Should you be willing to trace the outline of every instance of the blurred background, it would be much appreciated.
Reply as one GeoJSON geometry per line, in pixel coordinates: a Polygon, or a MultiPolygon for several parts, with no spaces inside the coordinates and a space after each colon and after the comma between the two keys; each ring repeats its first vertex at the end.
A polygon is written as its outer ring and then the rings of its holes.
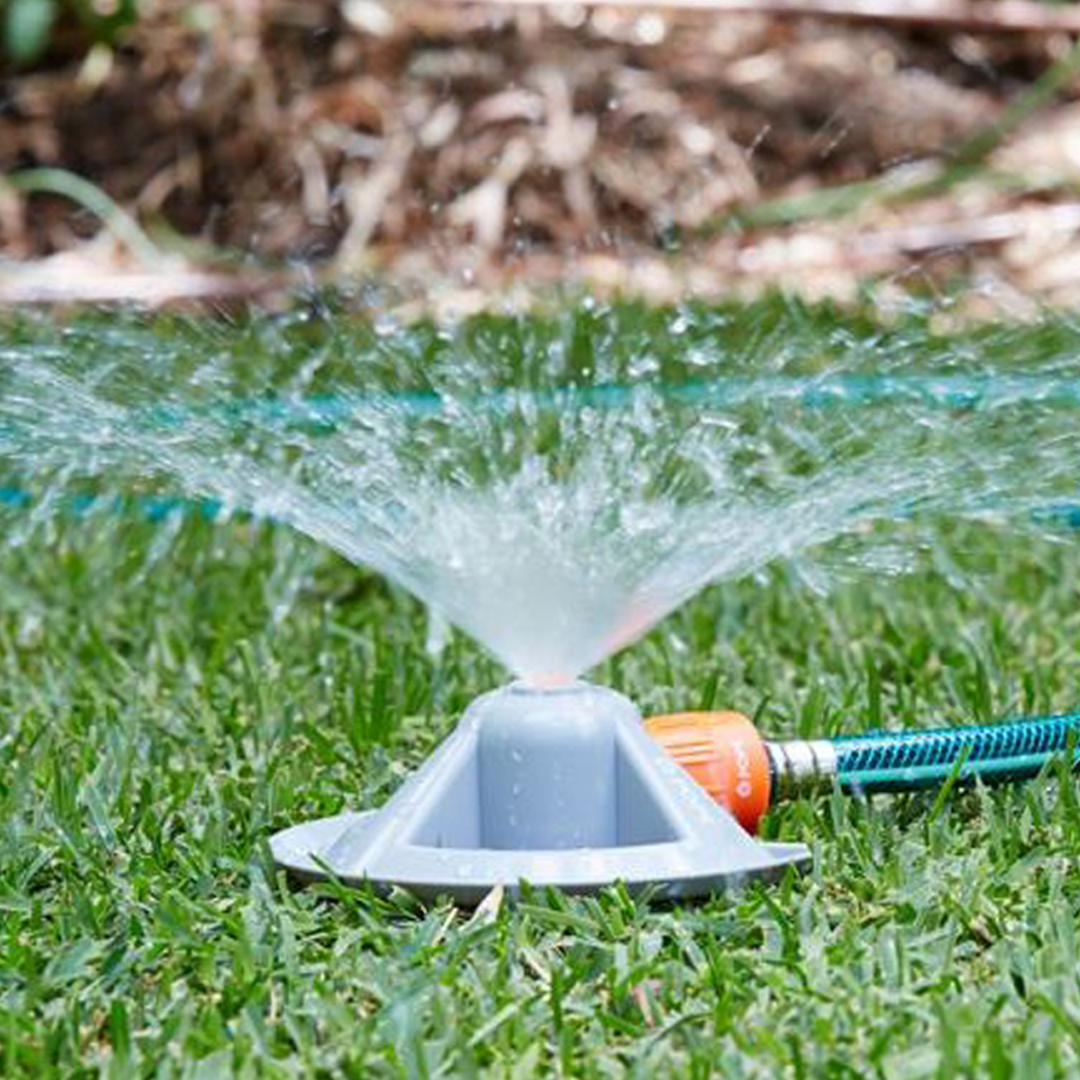
{"type": "Polygon", "coordinates": [[[1080,300],[1080,8],[1022,0],[688,0],[683,3],[466,3],[453,0],[0,0],[0,301],[129,299],[153,305],[186,298],[272,297],[298,285],[375,280],[390,289],[397,305],[467,312],[490,302],[568,286],[666,301],[682,295],[747,295],[778,286],[814,299],[870,297],[883,310],[916,293],[946,300],[942,316],[1029,315],[1046,305],[1080,300]]]}

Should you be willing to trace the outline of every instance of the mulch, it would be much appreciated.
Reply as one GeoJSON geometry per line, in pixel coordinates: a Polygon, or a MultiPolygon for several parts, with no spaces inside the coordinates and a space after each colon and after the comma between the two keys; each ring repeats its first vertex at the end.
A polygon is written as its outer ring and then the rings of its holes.
{"type": "MultiPolygon", "coordinates": [[[[57,167],[91,180],[141,223],[163,254],[161,274],[198,270],[267,281],[372,278],[390,282],[404,301],[468,311],[491,297],[569,284],[659,298],[756,292],[775,285],[807,295],[851,298],[870,279],[882,302],[966,282],[967,307],[1020,312],[1076,300],[1080,246],[1075,190],[1080,177],[1080,87],[1070,81],[1047,107],[1035,111],[962,183],[926,186],[956,151],[993,124],[1036,77],[1073,46],[1063,33],[977,33],[960,27],[881,25],[776,14],[570,4],[538,7],[397,0],[227,0],[195,6],[195,20],[178,19],[176,5],[159,1],[111,52],[63,35],[42,66],[0,80],[0,162],[5,172],[57,167]]],[[[83,207],[57,194],[0,187],[0,298],[35,299],[52,272],[52,299],[114,275],[121,296],[125,276],[149,270],[83,207]]]]}

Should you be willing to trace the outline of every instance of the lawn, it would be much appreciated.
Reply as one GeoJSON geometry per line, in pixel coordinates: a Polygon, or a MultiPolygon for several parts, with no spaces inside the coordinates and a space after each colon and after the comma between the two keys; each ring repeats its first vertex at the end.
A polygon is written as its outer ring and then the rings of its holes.
{"type": "MultiPolygon", "coordinates": [[[[592,900],[537,893],[479,913],[325,886],[296,889],[273,870],[266,842],[271,832],[301,819],[379,803],[451,727],[464,705],[507,677],[474,643],[457,634],[433,657],[423,609],[381,580],[273,524],[188,517],[171,530],[135,515],[121,521],[67,514],[27,531],[25,510],[0,507],[0,1073],[3,1077],[576,1076],[707,1077],[1041,1077],[1080,1075],[1080,798],[1060,764],[1025,786],[857,801],[827,794],[783,806],[767,819],[766,835],[811,845],[812,867],[777,884],[684,906],[654,905],[615,886],[592,900]]],[[[1080,707],[1080,532],[1015,536],[986,525],[940,523],[936,564],[897,578],[857,573],[820,592],[789,567],[711,588],[591,676],[628,694],[647,712],[717,705],[757,714],[774,736],[951,723],[1080,707]]],[[[1067,322],[1030,328],[985,328],[945,344],[977,357],[1076,348],[1067,322]]],[[[868,341],[873,329],[856,317],[788,311],[770,325],[807,346],[868,341]]],[[[896,349],[930,331],[919,321],[888,336],[896,349]]],[[[6,341],[47,332],[9,325],[6,341]]],[[[764,309],[746,315],[748,324],[766,325],[764,309]]]]}

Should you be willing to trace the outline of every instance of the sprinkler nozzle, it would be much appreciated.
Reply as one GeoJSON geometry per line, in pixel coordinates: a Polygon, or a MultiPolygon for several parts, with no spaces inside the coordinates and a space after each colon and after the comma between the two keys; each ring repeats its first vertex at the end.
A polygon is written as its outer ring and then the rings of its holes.
{"type": "Polygon", "coordinates": [[[773,797],[831,780],[836,771],[836,754],[830,742],[798,740],[780,743],[764,741],[748,717],[736,712],[684,712],[653,717],[645,721],[646,729],[662,748],[696,780],[717,803],[726,808],[748,832],[755,832],[773,797]]]}

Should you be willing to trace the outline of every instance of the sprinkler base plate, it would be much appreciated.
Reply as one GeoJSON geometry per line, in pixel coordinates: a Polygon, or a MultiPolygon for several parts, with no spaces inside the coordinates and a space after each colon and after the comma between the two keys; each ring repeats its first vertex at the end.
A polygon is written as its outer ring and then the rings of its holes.
{"type": "MultiPolygon", "coordinates": [[[[496,872],[478,881],[471,859],[472,853],[464,853],[458,867],[470,867],[474,878],[469,881],[452,880],[454,871],[447,875],[445,862],[440,866],[442,881],[423,883],[415,881],[378,881],[361,874],[330,872],[320,853],[326,852],[343,834],[354,828],[361,833],[374,828],[379,811],[346,812],[306,822],[285,829],[272,836],[271,843],[275,864],[300,882],[311,883],[335,878],[344,885],[356,888],[371,887],[384,894],[397,885],[427,901],[449,896],[457,904],[467,907],[478,905],[493,888],[502,885],[512,896],[518,892],[520,880],[508,881],[502,873],[496,872]]],[[[801,844],[756,842],[767,861],[762,865],[739,871],[717,869],[712,873],[676,878],[664,878],[647,874],[635,878],[619,875],[564,877],[552,882],[539,872],[522,879],[537,887],[553,886],[571,894],[593,894],[616,881],[623,881],[631,893],[647,893],[658,900],[703,897],[730,889],[751,879],[776,880],[792,865],[801,866],[809,860],[808,850],[801,844]]],[[[538,860],[538,871],[546,858],[538,860]]],[[[602,858],[607,852],[597,851],[602,858]]],[[[545,856],[551,853],[532,853],[545,856]]]]}
{"type": "Polygon", "coordinates": [[[275,864],[304,881],[334,878],[347,885],[405,889],[427,901],[446,896],[465,906],[478,903],[496,886],[515,892],[521,883],[589,894],[615,882],[659,898],[674,899],[707,895],[755,878],[774,878],[810,858],[805,846],[758,842],[721,808],[648,735],[633,704],[619,694],[583,684],[553,693],[513,686],[484,696],[468,709],[459,726],[379,810],[345,813],[289,827],[270,838],[275,864]]]}

